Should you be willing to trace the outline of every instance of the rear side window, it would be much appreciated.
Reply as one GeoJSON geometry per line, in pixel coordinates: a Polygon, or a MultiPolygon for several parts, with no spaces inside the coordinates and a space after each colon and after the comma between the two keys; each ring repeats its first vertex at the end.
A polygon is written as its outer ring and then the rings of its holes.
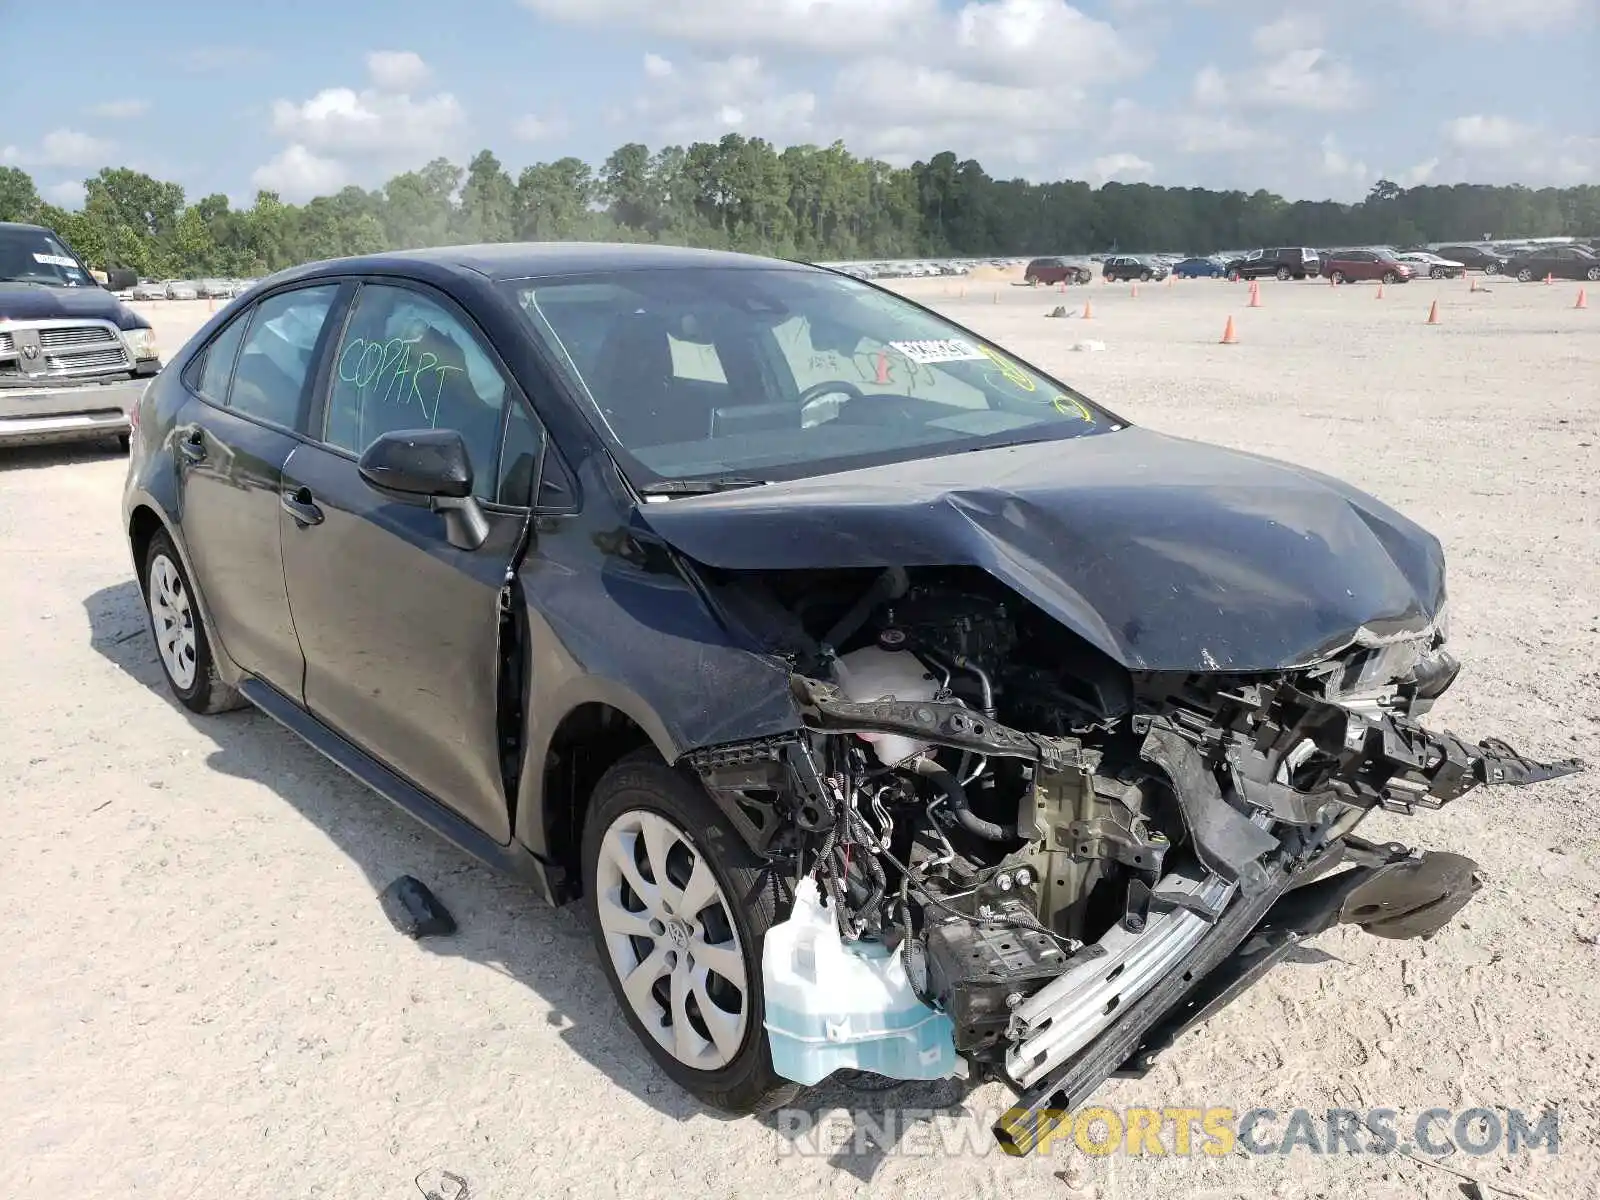
{"type": "Polygon", "coordinates": [[[245,314],[233,320],[211,343],[205,351],[203,364],[197,380],[196,390],[204,397],[218,404],[225,404],[229,385],[241,340],[249,323],[249,315],[245,314]]]}
{"type": "Polygon", "coordinates": [[[249,416],[295,430],[299,424],[304,394],[315,347],[338,290],[335,284],[284,292],[262,301],[255,309],[233,376],[227,406],[249,416]]]}

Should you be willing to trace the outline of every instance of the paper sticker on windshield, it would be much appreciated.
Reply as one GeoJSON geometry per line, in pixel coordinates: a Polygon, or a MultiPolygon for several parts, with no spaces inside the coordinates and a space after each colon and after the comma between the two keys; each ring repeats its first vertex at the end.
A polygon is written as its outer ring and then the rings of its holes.
{"type": "Polygon", "coordinates": [[[933,339],[912,341],[897,341],[888,343],[889,347],[897,351],[913,362],[921,364],[981,360],[986,357],[984,353],[970,343],[960,339],[933,339]]]}
{"type": "Polygon", "coordinates": [[[40,264],[76,269],[78,265],[74,259],[64,256],[49,254],[34,253],[32,256],[35,261],[40,264]]]}

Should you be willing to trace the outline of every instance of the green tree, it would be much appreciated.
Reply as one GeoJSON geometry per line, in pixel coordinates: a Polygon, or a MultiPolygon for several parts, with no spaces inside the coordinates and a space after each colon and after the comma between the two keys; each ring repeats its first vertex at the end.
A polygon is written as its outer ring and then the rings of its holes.
{"type": "Polygon", "coordinates": [[[32,222],[37,217],[41,203],[34,181],[28,173],[17,167],[0,166],[0,221],[15,222],[32,222]]]}

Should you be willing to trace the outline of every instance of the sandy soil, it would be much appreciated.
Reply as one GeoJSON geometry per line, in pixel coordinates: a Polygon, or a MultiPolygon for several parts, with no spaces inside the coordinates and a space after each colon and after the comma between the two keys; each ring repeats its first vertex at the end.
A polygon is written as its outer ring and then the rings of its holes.
{"type": "MultiPolygon", "coordinates": [[[[615,1010],[577,912],[553,912],[414,826],[258,714],[192,719],[166,698],[117,523],[124,460],[101,452],[32,450],[0,460],[0,695],[8,697],[0,743],[0,911],[11,964],[0,984],[0,1158],[20,1195],[71,1197],[470,1197],[759,1195],[1458,1198],[1458,1178],[1397,1156],[1089,1158],[1068,1149],[1019,1161],[973,1151],[1002,1091],[908,1086],[878,1097],[835,1087],[806,1099],[806,1112],[828,1118],[833,1153],[800,1155],[777,1121],[726,1121],[699,1108],[655,1071],[615,1010]],[[388,927],[374,893],[402,871],[429,881],[462,922],[456,938],[414,945],[388,927]],[[909,1133],[850,1144],[851,1112],[876,1122],[894,1105],[942,1109],[909,1133]]],[[[1263,308],[1247,309],[1243,287],[1207,281],[1143,289],[1098,284],[1056,293],[932,280],[903,285],[1141,423],[1303,462],[1371,490],[1436,530],[1450,553],[1455,639],[1468,668],[1435,720],[1464,734],[1500,733],[1534,755],[1600,757],[1600,315],[1571,309],[1577,286],[1413,284],[1388,289],[1263,283],[1263,308]],[[1090,298],[1095,319],[1045,320],[1048,308],[1090,298]],[[1242,344],[1216,344],[1231,312],[1242,344]],[[1102,354],[1071,351],[1085,337],[1105,342],[1102,354]],[[1443,324],[1423,324],[1436,297],[1443,324]]],[[[1547,1200],[1590,1195],[1599,1174],[1600,1045],[1591,998],[1600,994],[1600,774],[1526,791],[1481,792],[1446,810],[1378,830],[1479,859],[1488,885],[1460,919],[1426,946],[1335,930],[1179,1047],[1145,1081],[1112,1083],[1101,1095],[1111,1105],[1274,1107],[1560,1109],[1561,1153],[1449,1155],[1446,1165],[1547,1200]]],[[[153,305],[170,348],[205,316],[205,303],[153,305]]]]}

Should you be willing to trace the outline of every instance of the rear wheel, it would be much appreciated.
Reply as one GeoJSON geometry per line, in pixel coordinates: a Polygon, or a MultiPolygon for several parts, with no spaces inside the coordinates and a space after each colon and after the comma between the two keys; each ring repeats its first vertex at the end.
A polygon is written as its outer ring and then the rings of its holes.
{"type": "Polygon", "coordinates": [[[1445,277],[1445,270],[1436,266],[1430,269],[1430,278],[1437,280],[1445,277]]]}
{"type": "Polygon", "coordinates": [[[1600,266],[1592,266],[1586,270],[1586,278],[1592,282],[1600,282],[1600,266]]]}
{"type": "Polygon", "coordinates": [[[1339,285],[1345,283],[1345,276],[1343,272],[1339,270],[1333,270],[1330,277],[1333,284],[1339,285]]]}
{"type": "Polygon", "coordinates": [[[1141,272],[1138,279],[1142,282],[1150,282],[1152,277],[1151,273],[1147,270],[1141,272]]]}
{"type": "Polygon", "coordinates": [[[749,850],[696,781],[652,757],[632,756],[608,771],[595,789],[583,836],[584,887],[599,956],[629,1025],[668,1077],[705,1103],[738,1115],[765,1111],[785,1102],[800,1089],[774,1073],[764,1028],[761,971],[763,937],[789,903],[785,880],[749,850]]]}
{"type": "Polygon", "coordinates": [[[1523,267],[1518,270],[1516,277],[1519,282],[1530,282],[1533,278],[1533,273],[1531,269],[1527,267],[1523,267]]]}
{"type": "Polygon", "coordinates": [[[147,614],[162,668],[172,693],[187,708],[199,714],[213,714],[241,706],[238,694],[221,680],[199,611],[195,593],[169,535],[164,530],[155,534],[147,549],[143,581],[147,614]]]}

